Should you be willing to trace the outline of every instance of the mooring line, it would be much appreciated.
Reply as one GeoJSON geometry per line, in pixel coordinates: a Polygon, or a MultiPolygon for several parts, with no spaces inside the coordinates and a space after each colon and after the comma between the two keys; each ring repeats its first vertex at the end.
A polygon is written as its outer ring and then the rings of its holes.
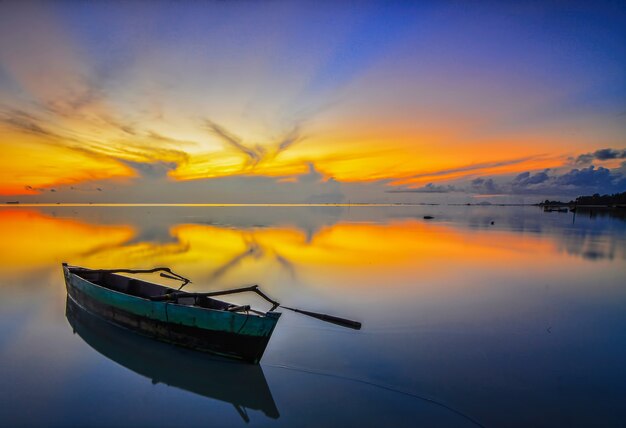
{"type": "Polygon", "coordinates": [[[421,396],[414,393],[395,388],[394,387],[365,380],[321,371],[278,364],[263,364],[264,367],[271,367],[318,375],[345,380],[363,384],[386,390],[404,395],[437,405],[450,411],[458,415],[476,425],[482,428],[486,428],[484,425],[470,416],[443,403],[437,401],[433,399],[421,396]]]}

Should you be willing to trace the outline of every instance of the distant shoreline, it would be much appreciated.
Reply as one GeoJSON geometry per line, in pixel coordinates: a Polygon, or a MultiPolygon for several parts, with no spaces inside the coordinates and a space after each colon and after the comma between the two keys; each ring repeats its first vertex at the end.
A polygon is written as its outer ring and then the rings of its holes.
{"type": "Polygon", "coordinates": [[[346,203],[71,203],[66,203],[58,202],[54,203],[44,202],[39,203],[35,202],[24,203],[17,201],[5,201],[0,203],[0,207],[9,207],[13,208],[26,207],[397,207],[442,206],[505,207],[518,207],[533,206],[547,208],[555,207],[582,208],[626,208],[626,204],[582,204],[574,202],[548,201],[537,203],[487,203],[483,202],[475,203],[360,203],[356,202],[346,203]]]}
{"type": "MultiPolygon", "coordinates": [[[[239,204],[223,203],[106,203],[62,202],[30,202],[26,203],[0,202],[0,207],[4,206],[13,208],[26,207],[414,207],[437,206],[457,206],[461,207],[465,206],[480,207],[532,207],[545,206],[540,203],[525,204],[465,203],[446,204],[424,203],[366,203],[362,202],[342,203],[318,203],[314,204],[290,203],[243,203],[239,204]]],[[[567,202],[560,206],[569,206],[567,202]]],[[[602,207],[600,206],[590,205],[590,207],[602,207]]]]}
{"type": "Polygon", "coordinates": [[[133,206],[137,207],[166,206],[201,207],[391,207],[432,206],[529,206],[533,206],[537,204],[486,204],[482,203],[470,204],[450,204],[428,203],[313,203],[309,204],[305,203],[17,203],[19,204],[5,202],[0,206],[20,207],[45,206],[94,207],[129,207],[133,206]]]}

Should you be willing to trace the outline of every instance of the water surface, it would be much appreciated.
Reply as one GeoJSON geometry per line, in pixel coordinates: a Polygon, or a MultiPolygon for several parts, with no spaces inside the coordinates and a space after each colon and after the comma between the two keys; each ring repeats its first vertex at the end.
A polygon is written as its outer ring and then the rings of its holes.
{"type": "MultiPolygon", "coordinates": [[[[13,206],[0,208],[0,271],[3,277],[0,304],[0,421],[9,426],[121,426],[134,425],[167,426],[624,426],[626,417],[626,220],[613,212],[545,213],[535,207],[405,206],[228,207],[196,206],[58,206],[13,206]],[[285,311],[259,367],[229,363],[140,338],[67,308],[60,262],[96,268],[168,266],[193,280],[188,290],[217,290],[255,283],[284,304],[360,320],[365,328],[356,332],[285,311]]],[[[253,296],[237,295],[228,300],[267,309],[267,305],[253,296]]]]}

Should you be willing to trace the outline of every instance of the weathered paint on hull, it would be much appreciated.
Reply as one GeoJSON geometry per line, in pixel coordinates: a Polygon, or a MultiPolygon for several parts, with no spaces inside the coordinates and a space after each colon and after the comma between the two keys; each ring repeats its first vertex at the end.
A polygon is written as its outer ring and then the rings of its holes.
{"type": "Polygon", "coordinates": [[[270,313],[265,317],[194,307],[165,302],[156,302],[114,291],[92,283],[70,272],[68,268],[64,267],[68,296],[79,306],[108,321],[117,325],[155,339],[201,351],[246,361],[255,364],[260,361],[279,317],[281,313],[270,313]]]}

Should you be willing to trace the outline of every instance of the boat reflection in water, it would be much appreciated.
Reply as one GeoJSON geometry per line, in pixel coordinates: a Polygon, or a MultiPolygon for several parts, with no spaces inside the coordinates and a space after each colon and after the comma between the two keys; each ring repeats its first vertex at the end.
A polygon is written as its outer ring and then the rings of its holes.
{"type": "Polygon", "coordinates": [[[87,344],[106,357],[131,370],[152,380],[153,384],[161,383],[232,404],[245,422],[250,421],[246,409],[260,410],[268,417],[275,419],[280,417],[279,413],[266,380],[261,366],[241,363],[221,359],[153,340],[113,325],[86,311],[69,298],[66,299],[66,316],[73,329],[87,344]]]}

